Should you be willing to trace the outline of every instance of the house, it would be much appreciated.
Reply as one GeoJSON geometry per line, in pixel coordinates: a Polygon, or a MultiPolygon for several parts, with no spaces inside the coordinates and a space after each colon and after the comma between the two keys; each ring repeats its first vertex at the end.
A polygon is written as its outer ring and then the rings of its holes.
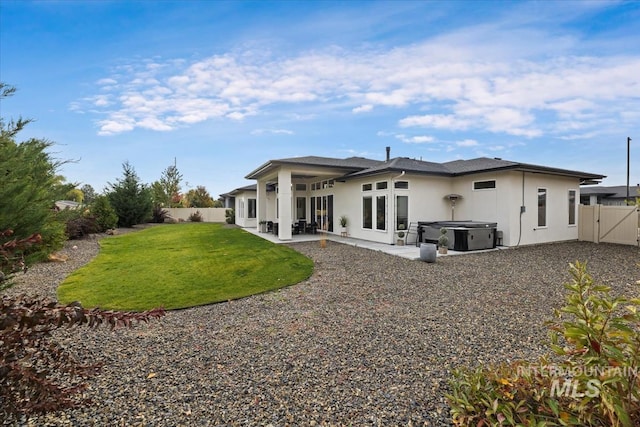
{"type": "MultiPolygon", "coordinates": [[[[257,184],[253,184],[234,189],[227,193],[221,194],[220,197],[224,199],[224,207],[228,209],[235,209],[236,225],[245,228],[255,228],[257,225],[257,184]]],[[[268,191],[270,192],[274,191],[274,186],[269,186],[268,191]]]]}
{"type": "Polygon", "coordinates": [[[270,160],[248,174],[245,178],[257,181],[257,185],[235,193],[237,224],[246,227],[257,227],[260,220],[272,221],[277,224],[288,224],[276,228],[279,239],[290,240],[294,231],[291,226],[301,220],[317,223],[318,228],[330,233],[339,233],[339,218],[344,215],[348,218],[348,233],[350,237],[390,244],[395,243],[397,229],[406,229],[419,221],[465,220],[494,222],[501,233],[503,245],[509,246],[578,239],[578,204],[580,200],[580,185],[598,183],[604,176],[595,174],[522,163],[493,158],[480,158],[437,163],[401,157],[391,158],[389,146],[385,161],[354,157],[343,159],[311,156],[270,160]],[[243,207],[238,206],[239,199],[244,201],[243,207]]]}
{"type": "MultiPolygon", "coordinates": [[[[584,205],[594,205],[599,204],[613,206],[626,206],[627,190],[627,185],[622,186],[589,186],[582,189],[581,194],[580,203],[584,205]]],[[[640,183],[635,187],[629,187],[628,190],[629,198],[635,202],[635,198],[640,196],[640,183]]]]}
{"type": "Polygon", "coordinates": [[[223,201],[223,207],[227,209],[236,209],[236,196],[239,194],[243,194],[248,191],[248,192],[253,191],[255,192],[256,188],[255,184],[234,189],[227,193],[220,194],[219,196],[223,201]]]}
{"type": "Polygon", "coordinates": [[[68,200],[59,200],[54,203],[54,208],[56,211],[60,211],[68,209],[73,209],[73,210],[77,209],[82,205],[79,203],[74,201],[68,200]]]}

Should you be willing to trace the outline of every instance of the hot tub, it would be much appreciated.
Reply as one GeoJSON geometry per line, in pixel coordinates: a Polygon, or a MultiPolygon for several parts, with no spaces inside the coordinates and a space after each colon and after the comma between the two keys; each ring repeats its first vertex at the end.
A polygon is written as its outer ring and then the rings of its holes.
{"type": "Polygon", "coordinates": [[[418,223],[420,242],[437,243],[440,235],[440,228],[447,228],[447,236],[449,241],[448,248],[457,251],[467,251],[485,249],[491,249],[496,247],[496,239],[497,223],[492,222],[472,221],[422,221],[418,223]]]}

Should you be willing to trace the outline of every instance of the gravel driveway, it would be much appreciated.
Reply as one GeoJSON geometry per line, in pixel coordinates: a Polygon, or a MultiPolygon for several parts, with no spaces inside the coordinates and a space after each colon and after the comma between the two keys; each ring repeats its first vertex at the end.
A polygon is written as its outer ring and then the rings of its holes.
{"type": "MultiPolygon", "coordinates": [[[[639,293],[631,284],[640,278],[640,251],[637,247],[571,242],[439,258],[434,265],[329,241],[323,250],[318,242],[296,243],[290,246],[315,260],[315,272],[309,280],[282,290],[225,303],[171,312],[163,319],[129,330],[60,330],[56,335],[80,357],[105,362],[101,374],[91,380],[87,394],[94,400],[92,406],[31,419],[29,425],[143,425],[162,426],[239,425],[450,425],[444,396],[452,367],[524,358],[533,359],[546,350],[542,342],[547,334],[542,324],[563,301],[563,283],[568,280],[568,262],[587,260],[592,275],[625,294],[639,293]]],[[[33,292],[54,295],[56,285],[72,270],[85,263],[98,251],[96,239],[71,242],[65,250],[72,258],[65,264],[40,264],[18,279],[19,284],[8,292],[33,292]]]]}

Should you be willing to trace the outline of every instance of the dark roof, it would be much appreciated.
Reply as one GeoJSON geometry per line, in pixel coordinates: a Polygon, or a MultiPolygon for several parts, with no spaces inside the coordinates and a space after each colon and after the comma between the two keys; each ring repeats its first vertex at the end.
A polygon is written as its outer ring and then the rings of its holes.
{"type": "Polygon", "coordinates": [[[257,179],[258,176],[275,168],[281,165],[303,165],[335,168],[344,170],[346,174],[351,171],[355,171],[371,167],[381,162],[380,161],[358,157],[352,157],[344,159],[332,158],[316,156],[299,157],[271,160],[265,163],[247,175],[245,179],[257,179]]]}
{"type": "Polygon", "coordinates": [[[404,157],[390,159],[389,161],[380,162],[376,165],[350,174],[344,177],[346,179],[395,171],[400,172],[404,171],[414,173],[434,175],[439,175],[450,176],[450,171],[442,164],[412,159],[404,157]]]}
{"type": "Polygon", "coordinates": [[[241,192],[248,191],[257,191],[257,184],[252,184],[246,186],[237,188],[227,193],[220,194],[221,197],[233,197],[237,194],[241,192]]]}
{"type": "Polygon", "coordinates": [[[602,180],[605,176],[597,174],[551,167],[529,164],[504,160],[497,158],[488,158],[485,157],[468,160],[458,160],[443,164],[456,176],[465,175],[475,173],[496,171],[503,170],[514,170],[530,172],[545,173],[557,175],[577,177],[586,182],[592,182],[602,180]]]}
{"type": "Polygon", "coordinates": [[[483,157],[469,160],[456,160],[442,164],[452,173],[458,175],[496,170],[517,167],[519,163],[492,158],[487,158],[483,157]]]}
{"type": "Polygon", "coordinates": [[[246,176],[247,179],[256,179],[260,176],[275,169],[281,165],[292,165],[328,167],[341,169],[344,173],[342,180],[370,175],[374,175],[391,172],[405,172],[430,175],[448,176],[452,177],[484,172],[508,170],[543,173],[565,176],[575,177],[584,182],[594,183],[606,177],[602,175],[503,160],[498,158],[479,158],[468,160],[459,160],[443,163],[437,163],[402,157],[395,158],[384,161],[373,160],[360,157],[353,157],[342,159],[313,156],[308,156],[271,160],[267,162],[246,176]]]}
{"type": "MultiPolygon", "coordinates": [[[[608,198],[618,198],[625,199],[627,196],[627,186],[603,186],[583,187],[580,191],[581,195],[599,195],[604,196],[608,198]]],[[[638,190],[640,187],[629,186],[629,197],[636,197],[638,194],[638,190]]]]}
{"type": "Polygon", "coordinates": [[[270,161],[273,163],[304,164],[318,166],[322,166],[344,168],[364,168],[379,164],[381,161],[374,160],[361,157],[351,157],[343,159],[314,156],[306,156],[304,157],[298,157],[275,160],[270,161]]]}

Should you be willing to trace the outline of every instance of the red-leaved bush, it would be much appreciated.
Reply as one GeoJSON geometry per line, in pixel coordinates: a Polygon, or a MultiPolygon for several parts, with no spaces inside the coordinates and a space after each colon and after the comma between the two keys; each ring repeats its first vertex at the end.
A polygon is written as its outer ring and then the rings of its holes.
{"type": "Polygon", "coordinates": [[[50,337],[52,331],[63,326],[83,326],[94,328],[104,325],[114,328],[120,326],[131,327],[134,323],[144,322],[164,316],[162,308],[140,313],[109,311],[97,309],[84,309],[78,304],[62,306],[54,302],[22,296],[17,297],[3,296],[0,302],[0,408],[6,416],[52,411],[78,405],[88,401],[76,397],[76,394],[87,386],[81,381],[96,373],[100,364],[85,365],[76,360],[70,352],[50,337]]]}
{"type": "MultiPolygon", "coordinates": [[[[23,296],[13,297],[5,295],[0,299],[0,412],[3,418],[57,410],[88,402],[76,396],[86,385],[82,380],[96,373],[100,364],[82,364],[66,349],[53,339],[51,332],[63,326],[83,326],[94,328],[103,325],[113,328],[122,326],[129,327],[135,324],[164,316],[164,310],[156,309],[142,313],[110,311],[95,309],[88,310],[75,303],[65,306],[47,300],[23,296]]],[[[0,291],[8,280],[9,276],[21,270],[26,272],[24,252],[42,241],[40,234],[34,234],[24,239],[11,239],[13,231],[0,231],[0,265],[0,291]]]]}

